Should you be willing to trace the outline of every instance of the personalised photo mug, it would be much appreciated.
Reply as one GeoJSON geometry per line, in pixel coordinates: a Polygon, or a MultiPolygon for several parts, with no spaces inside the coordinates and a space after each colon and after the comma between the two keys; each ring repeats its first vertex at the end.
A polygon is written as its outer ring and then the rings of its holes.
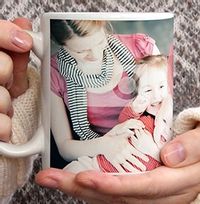
{"type": "Polygon", "coordinates": [[[43,168],[54,167],[77,173],[86,170],[97,170],[101,172],[117,174],[132,173],[139,173],[152,170],[162,165],[159,154],[161,149],[173,136],[172,128],[173,124],[173,23],[174,15],[170,13],[122,13],[118,12],[112,13],[93,12],[61,13],[46,13],[41,17],[40,32],[26,31],[33,37],[33,51],[41,61],[41,124],[32,139],[25,144],[16,145],[0,142],[0,154],[11,157],[24,157],[38,153],[42,154],[43,168]]]}

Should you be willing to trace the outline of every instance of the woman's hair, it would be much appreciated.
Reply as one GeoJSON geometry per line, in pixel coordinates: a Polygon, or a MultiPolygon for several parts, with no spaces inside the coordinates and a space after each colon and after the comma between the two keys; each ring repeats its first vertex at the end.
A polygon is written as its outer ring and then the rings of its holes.
{"type": "Polygon", "coordinates": [[[135,74],[133,76],[134,82],[135,80],[135,85],[136,89],[134,95],[135,97],[138,93],[138,89],[139,83],[140,78],[146,70],[153,68],[162,69],[165,71],[166,71],[166,76],[167,74],[168,61],[167,56],[163,55],[150,55],[152,56],[148,56],[141,59],[136,62],[136,67],[135,74]]]}
{"type": "Polygon", "coordinates": [[[81,37],[89,35],[94,30],[99,29],[103,27],[105,27],[106,23],[105,21],[89,20],[51,20],[50,22],[51,38],[55,41],[60,45],[65,45],[65,41],[71,39],[74,35],[81,37]]]}

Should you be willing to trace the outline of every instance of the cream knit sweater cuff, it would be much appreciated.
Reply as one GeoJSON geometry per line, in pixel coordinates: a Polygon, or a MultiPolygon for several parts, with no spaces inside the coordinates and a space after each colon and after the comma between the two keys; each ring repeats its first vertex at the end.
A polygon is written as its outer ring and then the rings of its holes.
{"type": "MultiPolygon", "coordinates": [[[[190,108],[183,111],[178,115],[175,121],[174,126],[174,130],[176,134],[181,134],[190,130],[194,128],[199,124],[200,124],[200,107],[195,107],[197,108],[190,108]]],[[[197,197],[191,204],[200,204],[200,193],[197,197]]],[[[199,136],[200,138],[200,133],[199,136]]]]}
{"type": "MultiPolygon", "coordinates": [[[[39,98],[39,88],[40,84],[39,75],[34,68],[29,68],[28,70],[29,88],[26,92],[17,98],[13,101],[14,113],[12,120],[12,134],[11,138],[10,143],[17,144],[21,144],[27,142],[32,136],[36,130],[38,126],[38,117],[39,109],[38,111],[39,105],[38,106],[39,98]]],[[[13,194],[19,186],[23,185],[27,179],[32,169],[33,157],[21,158],[14,159],[5,157],[6,156],[0,156],[0,202],[2,197],[9,196],[13,194]]]]}
{"type": "Polygon", "coordinates": [[[192,108],[186,109],[179,114],[176,119],[174,125],[174,130],[176,134],[181,134],[194,128],[200,123],[200,107],[195,107],[197,108],[192,108]]]}

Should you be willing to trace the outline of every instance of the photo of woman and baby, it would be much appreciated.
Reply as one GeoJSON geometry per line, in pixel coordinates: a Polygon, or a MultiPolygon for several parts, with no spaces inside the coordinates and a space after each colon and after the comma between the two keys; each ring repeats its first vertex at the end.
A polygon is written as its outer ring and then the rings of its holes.
{"type": "Polygon", "coordinates": [[[172,98],[173,90],[172,45],[173,21],[167,18],[166,23],[158,20],[152,21],[117,21],[83,20],[56,20],[51,20],[51,36],[52,42],[51,49],[52,53],[51,62],[51,130],[52,134],[51,153],[51,166],[63,168],[69,171],[77,173],[86,170],[96,170],[107,173],[136,173],[148,171],[162,165],[159,154],[161,149],[172,137],[173,105],[172,98]],[[59,155],[65,162],[60,166],[60,161],[53,151],[56,147],[59,155]]]}

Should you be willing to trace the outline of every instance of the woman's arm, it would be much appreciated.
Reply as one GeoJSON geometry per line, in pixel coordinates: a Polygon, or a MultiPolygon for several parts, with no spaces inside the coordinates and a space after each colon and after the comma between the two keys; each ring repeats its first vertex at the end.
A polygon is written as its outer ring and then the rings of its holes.
{"type": "Polygon", "coordinates": [[[61,98],[52,92],[51,97],[51,126],[54,137],[60,153],[63,157],[65,159],[69,161],[76,159],[81,156],[85,155],[86,156],[94,156],[98,154],[105,153],[107,148],[108,149],[110,150],[112,145],[111,141],[110,141],[112,137],[102,137],[89,140],[79,141],[81,140],[74,140],[72,134],[72,133],[67,115],[64,104],[62,98],[61,98]]]}
{"type": "Polygon", "coordinates": [[[100,153],[102,148],[102,138],[100,138],[89,140],[82,141],[76,140],[73,139],[72,130],[71,130],[69,122],[63,101],[64,100],[52,92],[51,95],[51,127],[54,138],[58,147],[59,151],[63,158],[69,161],[76,159],[81,156],[85,155],[89,156],[93,156],[100,153]]]}
{"type": "Polygon", "coordinates": [[[54,137],[60,153],[64,159],[70,161],[76,159],[81,156],[88,156],[92,157],[100,154],[104,154],[107,159],[111,162],[115,163],[114,165],[119,167],[118,160],[119,154],[122,159],[124,163],[127,160],[133,160],[132,155],[133,154],[147,161],[148,159],[147,157],[138,151],[128,142],[128,137],[134,133],[128,129],[131,128],[135,128],[139,129],[145,127],[141,121],[134,120],[130,120],[124,123],[125,124],[120,124],[116,126],[110,131],[102,137],[89,140],[80,141],[78,140],[74,140],[72,134],[62,98],[61,98],[52,92],[51,97],[51,113],[52,117],[51,122],[51,126],[54,137]],[[130,151],[124,151],[128,149],[130,151]]]}

